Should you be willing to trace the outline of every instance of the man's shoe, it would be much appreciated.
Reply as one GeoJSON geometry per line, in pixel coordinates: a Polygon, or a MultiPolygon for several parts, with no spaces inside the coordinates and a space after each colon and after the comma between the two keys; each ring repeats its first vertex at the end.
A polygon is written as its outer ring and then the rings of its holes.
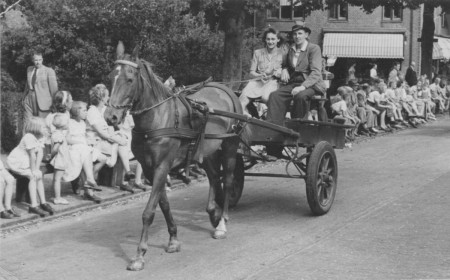
{"type": "Polygon", "coordinates": [[[135,192],[131,186],[130,187],[128,183],[124,184],[121,184],[120,186],[120,190],[127,191],[131,193],[135,193],[135,192]]]}
{"type": "Polygon", "coordinates": [[[17,209],[12,208],[6,211],[11,214],[15,217],[21,217],[21,213],[20,215],[16,210],[17,209]]]}
{"type": "Polygon", "coordinates": [[[147,187],[145,184],[141,183],[137,183],[135,182],[133,186],[134,186],[134,188],[140,189],[144,191],[147,191],[151,189],[151,187],[147,187]]]}
{"type": "Polygon", "coordinates": [[[54,211],[53,208],[49,205],[51,204],[45,203],[43,204],[40,205],[40,206],[43,210],[47,212],[51,215],[55,214],[54,213],[54,211]]]}
{"type": "Polygon", "coordinates": [[[94,194],[90,195],[89,193],[85,191],[84,196],[84,197],[86,200],[90,200],[98,204],[102,202],[102,199],[94,194]]]}
{"type": "Polygon", "coordinates": [[[135,179],[135,173],[131,171],[130,171],[126,173],[124,177],[124,181],[129,181],[135,179]]]}
{"type": "Polygon", "coordinates": [[[10,213],[6,210],[5,211],[1,211],[0,214],[0,218],[5,219],[10,219],[14,218],[14,215],[10,213]]]}
{"type": "Polygon", "coordinates": [[[98,191],[102,191],[102,187],[101,189],[97,184],[87,183],[84,186],[84,188],[93,189],[91,190],[98,191]]]}
{"type": "Polygon", "coordinates": [[[40,217],[44,217],[46,216],[46,212],[45,212],[39,208],[37,207],[31,207],[30,205],[29,210],[28,212],[31,213],[39,215],[40,217]]]}

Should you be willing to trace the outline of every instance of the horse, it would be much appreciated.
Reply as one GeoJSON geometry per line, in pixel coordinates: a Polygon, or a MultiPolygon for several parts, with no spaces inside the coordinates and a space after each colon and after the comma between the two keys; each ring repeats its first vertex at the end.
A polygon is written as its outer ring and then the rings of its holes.
{"type": "Polygon", "coordinates": [[[172,253],[180,251],[180,243],[177,237],[177,227],[174,221],[164,185],[168,173],[172,168],[186,164],[190,157],[198,161],[206,172],[209,182],[209,193],[206,211],[214,228],[213,238],[219,239],[226,238],[230,190],[233,186],[233,179],[238,147],[241,141],[247,141],[245,125],[241,130],[240,137],[236,133],[236,120],[216,115],[209,115],[206,111],[201,113],[193,109],[186,101],[195,100],[196,104],[235,113],[242,114],[242,107],[235,93],[225,86],[215,83],[207,84],[202,88],[183,99],[180,94],[175,94],[167,88],[153,71],[149,62],[139,58],[137,48],[131,54],[125,54],[124,45],[120,41],[116,50],[117,59],[114,68],[109,75],[112,85],[109,103],[104,115],[109,124],[116,125],[122,121],[128,109],[133,116],[135,126],[133,130],[131,148],[135,157],[142,166],[145,175],[152,183],[152,191],[142,216],[143,226],[136,256],[128,264],[127,269],[135,271],[144,269],[144,256],[148,248],[148,230],[153,221],[158,203],[168,226],[169,242],[165,252],[172,253]]]}

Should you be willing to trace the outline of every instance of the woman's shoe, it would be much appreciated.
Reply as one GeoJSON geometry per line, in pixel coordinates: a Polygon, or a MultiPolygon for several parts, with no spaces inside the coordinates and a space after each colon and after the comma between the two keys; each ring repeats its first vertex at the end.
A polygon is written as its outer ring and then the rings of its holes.
{"type": "Polygon", "coordinates": [[[63,205],[67,205],[70,203],[67,200],[61,197],[57,198],[55,198],[54,197],[53,202],[55,205],[59,204],[63,205]]]}
{"type": "Polygon", "coordinates": [[[30,205],[29,210],[28,212],[31,213],[39,215],[40,217],[44,217],[46,216],[46,212],[45,212],[37,207],[31,207],[30,205]]]}
{"type": "Polygon", "coordinates": [[[128,172],[127,171],[124,177],[124,181],[129,181],[135,179],[135,173],[131,171],[128,172]]]}
{"type": "Polygon", "coordinates": [[[55,214],[54,213],[54,209],[49,205],[51,204],[45,203],[43,204],[40,205],[40,206],[42,209],[43,210],[47,212],[51,215],[55,214]]]}
{"type": "Polygon", "coordinates": [[[21,213],[20,215],[16,210],[17,209],[12,208],[6,211],[11,214],[15,217],[21,217],[21,213]]]}
{"type": "Polygon", "coordinates": [[[376,134],[380,132],[379,130],[373,127],[371,127],[370,129],[369,127],[369,131],[372,133],[375,133],[376,134]]]}
{"type": "Polygon", "coordinates": [[[5,219],[10,219],[14,218],[14,215],[10,213],[6,210],[2,211],[0,213],[0,218],[5,219]]]}
{"type": "Polygon", "coordinates": [[[102,199],[94,194],[91,195],[87,192],[84,193],[84,198],[88,200],[90,200],[98,204],[102,202],[102,199]]]}

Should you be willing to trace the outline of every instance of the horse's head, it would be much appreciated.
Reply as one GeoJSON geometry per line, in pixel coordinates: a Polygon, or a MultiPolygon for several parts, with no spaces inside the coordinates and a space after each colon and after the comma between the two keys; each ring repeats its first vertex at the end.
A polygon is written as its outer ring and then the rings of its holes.
{"type": "Polygon", "coordinates": [[[117,49],[117,59],[114,68],[109,75],[112,84],[109,104],[105,112],[105,119],[112,125],[116,125],[122,122],[124,116],[127,110],[131,108],[136,100],[139,78],[138,54],[137,53],[138,48],[136,47],[131,56],[124,53],[124,48],[123,44],[120,40],[117,49]]]}

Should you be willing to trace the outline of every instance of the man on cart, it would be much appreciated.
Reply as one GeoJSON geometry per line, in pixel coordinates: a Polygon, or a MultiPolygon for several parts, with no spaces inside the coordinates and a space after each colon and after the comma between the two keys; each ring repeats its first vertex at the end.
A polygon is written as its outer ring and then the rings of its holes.
{"type": "MultiPolygon", "coordinates": [[[[268,109],[267,120],[282,126],[288,109],[293,99],[293,107],[291,113],[291,118],[307,119],[310,108],[310,101],[312,96],[317,95],[324,95],[326,92],[326,86],[322,78],[322,54],[319,46],[308,41],[311,30],[307,27],[295,24],[292,28],[292,35],[294,42],[289,48],[287,58],[281,74],[281,81],[286,84],[270,94],[268,102],[268,109]]],[[[319,119],[326,120],[328,116],[319,116],[319,119]]],[[[327,113],[323,111],[318,113],[321,114],[327,113]]]]}

